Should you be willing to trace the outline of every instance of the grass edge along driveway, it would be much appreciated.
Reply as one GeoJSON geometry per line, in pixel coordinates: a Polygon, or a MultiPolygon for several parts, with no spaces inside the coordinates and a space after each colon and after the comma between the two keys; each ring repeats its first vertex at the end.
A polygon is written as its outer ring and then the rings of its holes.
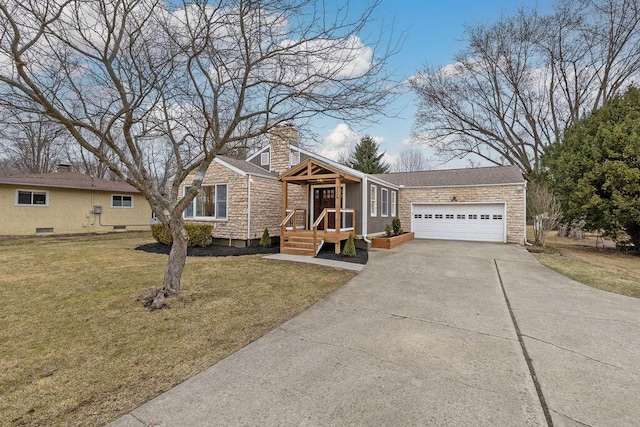
{"type": "Polygon", "coordinates": [[[0,425],[100,425],[112,420],[199,372],[268,332],[332,292],[356,274],[352,271],[263,259],[259,256],[189,258],[182,279],[183,294],[170,300],[167,309],[151,312],[143,308],[136,299],[143,290],[160,285],[167,257],[163,255],[144,253],[133,248],[152,240],[148,232],[67,238],[30,239],[0,242],[0,263],[3,267],[0,289],[3,306],[0,316],[0,425]]]}

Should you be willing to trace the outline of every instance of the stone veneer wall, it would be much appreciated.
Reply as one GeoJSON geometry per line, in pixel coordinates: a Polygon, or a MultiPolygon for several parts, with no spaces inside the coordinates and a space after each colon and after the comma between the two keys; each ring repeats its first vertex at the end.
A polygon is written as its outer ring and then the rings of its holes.
{"type": "Polygon", "coordinates": [[[251,239],[260,239],[265,227],[268,228],[270,236],[279,236],[280,232],[279,225],[282,220],[280,202],[281,204],[281,183],[277,180],[253,176],[251,186],[251,239]]]}
{"type": "Polygon", "coordinates": [[[411,203],[451,203],[451,199],[455,195],[458,203],[471,202],[501,203],[506,202],[507,242],[524,244],[525,211],[524,198],[525,198],[524,183],[522,185],[496,186],[452,187],[426,188],[401,188],[399,193],[398,210],[399,217],[406,231],[411,227],[411,203]]]}
{"type": "Polygon", "coordinates": [[[296,128],[291,126],[283,126],[272,129],[270,132],[270,171],[279,174],[281,174],[291,168],[291,153],[290,144],[294,145],[298,145],[298,132],[296,128]]]}
{"type": "MultiPolygon", "coordinates": [[[[247,240],[247,205],[248,201],[247,182],[247,177],[239,174],[213,161],[207,171],[203,180],[203,185],[222,184],[227,184],[227,219],[193,220],[186,220],[193,222],[205,223],[213,226],[212,234],[214,238],[247,240]]],[[[189,184],[193,179],[193,175],[189,175],[184,182],[189,184]]]]}

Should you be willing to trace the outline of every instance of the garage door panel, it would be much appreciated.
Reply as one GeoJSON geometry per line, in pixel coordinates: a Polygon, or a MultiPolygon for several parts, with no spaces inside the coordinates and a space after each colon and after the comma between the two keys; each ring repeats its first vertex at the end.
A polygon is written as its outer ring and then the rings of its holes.
{"type": "Polygon", "coordinates": [[[412,230],[417,238],[456,240],[487,241],[504,242],[504,204],[442,204],[438,205],[422,204],[413,204],[412,230]]]}

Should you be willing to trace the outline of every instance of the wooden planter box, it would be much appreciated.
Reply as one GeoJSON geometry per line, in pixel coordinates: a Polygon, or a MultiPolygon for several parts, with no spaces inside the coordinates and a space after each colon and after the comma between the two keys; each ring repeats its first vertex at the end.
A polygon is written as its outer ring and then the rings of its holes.
{"type": "Polygon", "coordinates": [[[389,249],[394,248],[398,246],[414,239],[414,232],[406,232],[401,235],[392,237],[378,237],[372,238],[372,247],[375,248],[389,249]]]}

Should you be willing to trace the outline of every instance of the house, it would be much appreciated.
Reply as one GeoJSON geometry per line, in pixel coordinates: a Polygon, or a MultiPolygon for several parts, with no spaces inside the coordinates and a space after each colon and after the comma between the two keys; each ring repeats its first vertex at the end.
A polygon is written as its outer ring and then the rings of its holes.
{"type": "MultiPolygon", "coordinates": [[[[214,241],[243,246],[256,243],[266,227],[272,236],[280,237],[281,252],[314,255],[324,243],[339,243],[353,234],[366,243],[369,237],[382,234],[393,218],[399,217],[406,231],[414,231],[417,238],[451,239],[523,243],[525,238],[525,202],[526,184],[518,168],[513,166],[402,173],[365,174],[309,151],[299,146],[297,130],[290,126],[283,126],[272,131],[269,137],[269,144],[243,161],[222,156],[216,157],[204,177],[202,190],[184,214],[185,220],[212,224],[214,241]]],[[[184,183],[191,182],[192,175],[184,183]]]]}
{"type": "Polygon", "coordinates": [[[55,173],[25,175],[21,176],[0,177],[0,235],[23,235],[81,233],[135,230],[148,230],[151,218],[151,210],[148,203],[138,190],[126,183],[109,181],[70,171],[68,166],[62,164],[55,173]]]}

